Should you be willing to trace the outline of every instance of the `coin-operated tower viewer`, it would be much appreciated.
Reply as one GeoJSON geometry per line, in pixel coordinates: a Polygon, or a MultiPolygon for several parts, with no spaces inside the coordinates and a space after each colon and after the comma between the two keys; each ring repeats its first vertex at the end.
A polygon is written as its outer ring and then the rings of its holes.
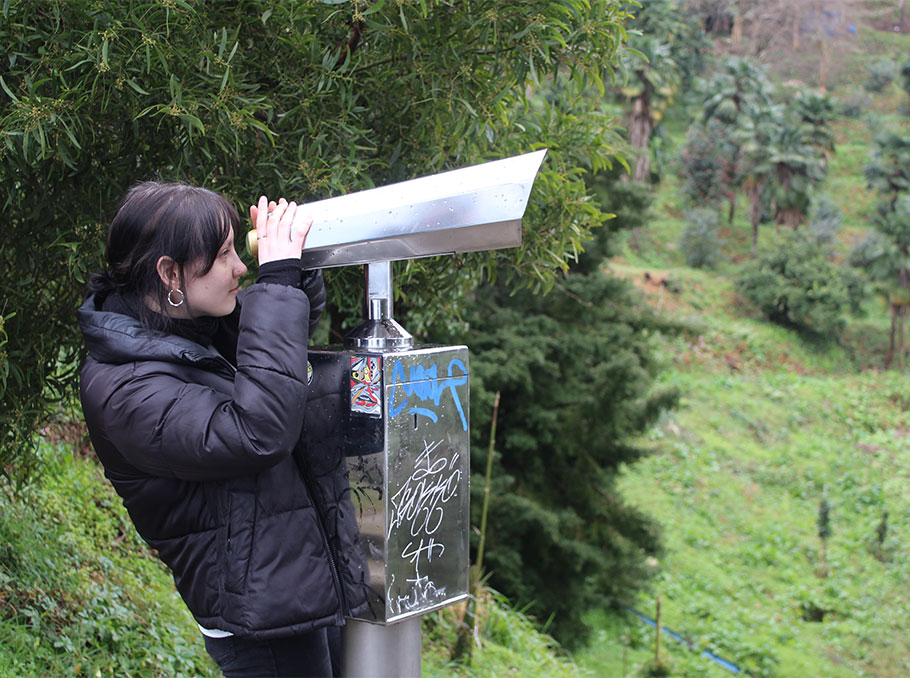
{"type": "MultiPolygon", "coordinates": [[[[540,151],[308,204],[305,214],[314,218],[302,259],[304,269],[365,264],[365,321],[346,336],[343,345],[309,349],[310,390],[305,425],[315,445],[324,446],[326,460],[345,458],[353,516],[341,517],[357,521],[366,567],[361,586],[368,587],[369,613],[349,620],[344,628],[344,675],[352,677],[420,676],[420,616],[466,598],[469,591],[469,359],[467,346],[416,345],[411,335],[393,319],[392,261],[435,255],[513,247],[521,243],[521,223],[533,183],[546,151],[540,151]]],[[[338,576],[350,571],[339,563],[338,576]]]]}

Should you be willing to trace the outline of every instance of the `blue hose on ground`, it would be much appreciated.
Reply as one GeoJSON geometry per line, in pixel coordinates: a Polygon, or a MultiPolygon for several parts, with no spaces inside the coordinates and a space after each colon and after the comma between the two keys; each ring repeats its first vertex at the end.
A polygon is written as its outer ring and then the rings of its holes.
{"type": "MultiPolygon", "coordinates": [[[[707,650],[702,650],[701,655],[735,674],[739,674],[741,671],[739,667],[733,663],[714,654],[707,650]]],[[[662,626],[662,631],[678,642],[687,646],[690,650],[694,650],[691,643],[680,634],[665,626],[662,626]]],[[[625,608],[635,615],[643,622],[652,627],[656,627],[656,621],[652,619],[632,608],[625,608]]]]}

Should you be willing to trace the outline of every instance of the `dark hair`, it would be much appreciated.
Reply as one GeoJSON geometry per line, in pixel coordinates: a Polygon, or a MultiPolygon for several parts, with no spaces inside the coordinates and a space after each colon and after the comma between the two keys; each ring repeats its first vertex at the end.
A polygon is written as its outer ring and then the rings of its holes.
{"type": "Polygon", "coordinates": [[[87,286],[87,293],[105,297],[114,291],[120,294],[136,309],[143,326],[169,332],[173,324],[170,317],[147,307],[144,301],[152,298],[161,309],[166,308],[168,289],[161,281],[156,266],[160,257],[168,256],[177,264],[181,286],[185,283],[186,266],[199,262],[200,266],[193,274],[202,276],[209,271],[232,228],[237,232],[240,225],[240,218],[234,206],[222,196],[210,190],[181,183],[162,183],[150,181],[139,183],[132,187],[121,200],[107,234],[105,255],[109,268],[108,272],[92,275],[87,286]]]}

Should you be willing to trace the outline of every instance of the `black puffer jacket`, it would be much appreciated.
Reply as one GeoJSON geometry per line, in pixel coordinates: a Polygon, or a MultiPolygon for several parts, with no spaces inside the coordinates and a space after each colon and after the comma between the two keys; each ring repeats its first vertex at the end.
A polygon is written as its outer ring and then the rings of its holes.
{"type": "Polygon", "coordinates": [[[309,300],[301,288],[257,283],[242,294],[241,310],[230,317],[237,326],[224,328],[237,336],[236,368],[215,350],[179,336],[148,332],[131,316],[102,311],[95,296],[88,299],[78,314],[89,351],[80,382],[84,414],[95,449],[140,534],[174,573],[176,586],[196,620],[203,626],[259,639],[292,635],[322,626],[342,624],[345,614],[360,613],[365,603],[365,573],[341,455],[307,439],[303,416],[308,400],[307,357],[309,300]]]}

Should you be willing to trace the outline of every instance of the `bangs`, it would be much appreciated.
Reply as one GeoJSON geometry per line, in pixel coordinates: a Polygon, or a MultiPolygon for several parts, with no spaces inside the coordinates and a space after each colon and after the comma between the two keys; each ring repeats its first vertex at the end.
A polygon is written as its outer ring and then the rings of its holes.
{"type": "Polygon", "coordinates": [[[223,246],[230,236],[232,231],[237,234],[240,224],[239,216],[233,205],[221,196],[205,189],[191,189],[198,194],[184,196],[181,208],[191,208],[192,212],[186,215],[187,219],[193,225],[187,228],[189,237],[187,262],[199,262],[200,266],[195,275],[204,275],[210,270],[223,246]]]}

